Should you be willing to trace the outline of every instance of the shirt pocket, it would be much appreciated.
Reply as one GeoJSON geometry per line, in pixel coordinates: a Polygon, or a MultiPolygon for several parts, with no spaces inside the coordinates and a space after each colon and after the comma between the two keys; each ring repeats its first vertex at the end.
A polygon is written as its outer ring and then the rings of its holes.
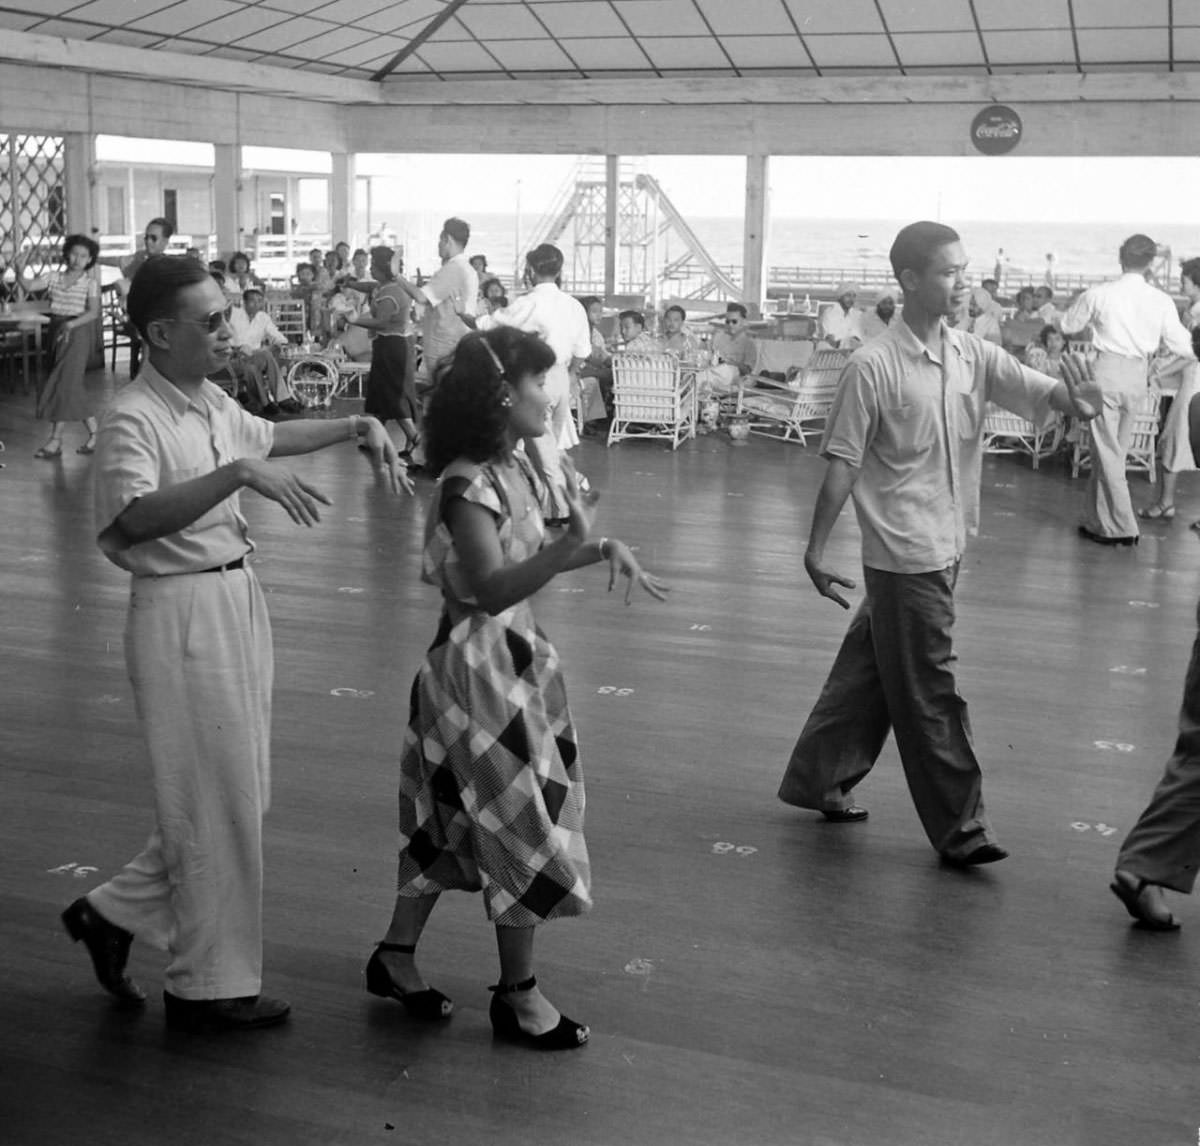
{"type": "Polygon", "coordinates": [[[935,412],[930,403],[917,401],[900,404],[886,408],[882,420],[882,428],[889,447],[903,454],[908,452],[921,453],[928,452],[936,444],[937,432],[935,412]]]}

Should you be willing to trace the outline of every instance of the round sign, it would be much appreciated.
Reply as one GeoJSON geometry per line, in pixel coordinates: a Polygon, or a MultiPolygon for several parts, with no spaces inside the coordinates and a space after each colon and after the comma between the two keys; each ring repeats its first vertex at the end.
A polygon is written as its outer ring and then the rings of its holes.
{"type": "Polygon", "coordinates": [[[971,126],[971,140],[977,150],[987,155],[998,155],[1010,152],[1019,144],[1022,133],[1022,122],[1016,111],[1004,105],[991,105],[976,114],[971,126]]]}

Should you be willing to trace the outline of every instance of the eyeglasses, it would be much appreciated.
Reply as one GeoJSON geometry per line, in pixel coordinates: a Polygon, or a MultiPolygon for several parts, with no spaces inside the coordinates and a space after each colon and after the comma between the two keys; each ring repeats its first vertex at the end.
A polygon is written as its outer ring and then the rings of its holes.
{"type": "Polygon", "coordinates": [[[732,326],[737,325],[741,322],[740,318],[726,318],[724,321],[727,326],[732,326]]]}
{"type": "Polygon", "coordinates": [[[228,323],[232,312],[232,307],[228,307],[223,310],[210,313],[203,319],[189,319],[179,318],[167,319],[164,321],[200,326],[205,328],[209,334],[216,334],[228,323]]]}

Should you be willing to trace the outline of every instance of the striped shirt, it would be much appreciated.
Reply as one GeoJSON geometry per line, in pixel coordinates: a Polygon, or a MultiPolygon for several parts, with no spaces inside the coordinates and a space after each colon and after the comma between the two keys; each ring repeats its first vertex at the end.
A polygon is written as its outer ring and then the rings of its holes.
{"type": "Polygon", "coordinates": [[[98,296],[98,285],[91,273],[86,271],[77,278],[74,283],[67,285],[65,272],[58,270],[51,270],[48,280],[48,289],[50,300],[50,315],[61,318],[75,318],[87,312],[91,300],[98,296]]]}

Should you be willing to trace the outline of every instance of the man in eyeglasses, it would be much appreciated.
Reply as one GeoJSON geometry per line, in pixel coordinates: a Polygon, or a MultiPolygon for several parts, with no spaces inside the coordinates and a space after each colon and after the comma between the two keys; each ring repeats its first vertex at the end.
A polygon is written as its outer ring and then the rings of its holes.
{"type": "Polygon", "coordinates": [[[184,1030],[229,1030],[271,1026],[286,1019],[289,1004],[261,995],[262,817],[270,801],[269,742],[273,658],[265,598],[247,559],[254,549],[238,500],[245,487],[275,502],[299,525],[314,526],[327,497],[273,459],[356,440],[368,445],[381,480],[394,492],[412,489],[384,427],[370,416],[273,424],[248,413],[206,377],[227,363],[232,345],[223,292],[204,267],[190,259],[150,257],[136,274],[127,304],[148,352],[140,376],[117,393],[99,428],[95,472],[98,543],[109,560],[132,575],[126,638],[127,661],[154,779],[156,824],[145,850],[111,879],[71,905],[62,916],[70,935],[87,945],[99,983],[125,1004],[138,1005],[146,998],[125,969],[135,936],[169,952],[164,999],[168,1027],[184,1030]]]}
{"type": "MultiPolygon", "coordinates": [[[[127,298],[133,278],[147,259],[153,256],[166,254],[169,242],[174,233],[174,226],[167,218],[159,217],[151,220],[144,229],[142,249],[125,257],[97,260],[108,265],[118,265],[123,276],[117,286],[122,298],[127,298]]],[[[130,342],[129,374],[131,379],[137,376],[141,354],[141,340],[135,325],[127,316],[123,330],[130,342]]]]}

